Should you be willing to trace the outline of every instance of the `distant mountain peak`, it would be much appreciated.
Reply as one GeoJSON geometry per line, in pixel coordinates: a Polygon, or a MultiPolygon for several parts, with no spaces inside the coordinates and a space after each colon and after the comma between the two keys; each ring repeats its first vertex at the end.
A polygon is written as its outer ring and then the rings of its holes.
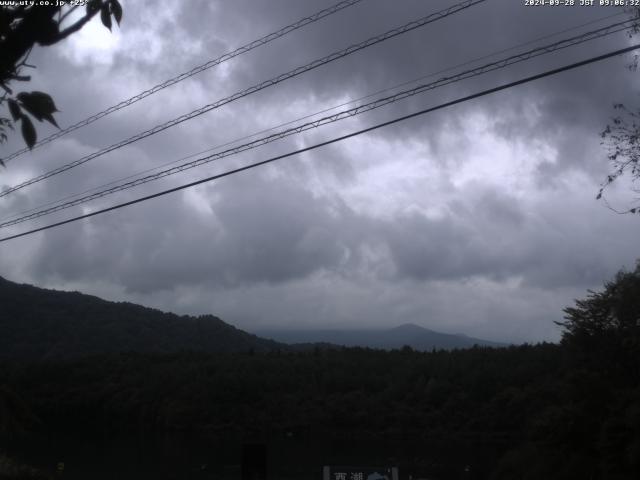
{"type": "Polygon", "coordinates": [[[407,345],[417,350],[428,351],[435,349],[471,348],[475,345],[499,347],[507,345],[499,343],[465,336],[443,333],[428,329],[412,323],[406,323],[395,327],[385,329],[379,328],[366,328],[355,330],[296,330],[275,328],[255,331],[258,335],[291,344],[305,344],[322,343],[346,346],[354,346],[387,349],[398,349],[407,345]]]}
{"type": "Polygon", "coordinates": [[[392,331],[409,333],[412,332],[417,332],[422,333],[430,331],[430,330],[418,325],[411,323],[405,323],[393,328],[391,328],[392,331]]]}

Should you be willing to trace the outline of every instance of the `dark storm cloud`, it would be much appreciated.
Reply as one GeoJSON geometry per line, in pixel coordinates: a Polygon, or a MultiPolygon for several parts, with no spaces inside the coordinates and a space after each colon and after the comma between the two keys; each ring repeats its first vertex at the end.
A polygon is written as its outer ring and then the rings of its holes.
{"type": "MultiPolygon", "coordinates": [[[[495,1],[471,8],[456,15],[321,68],[313,74],[290,81],[286,89],[277,91],[275,102],[281,102],[280,96],[295,97],[311,90],[317,95],[336,96],[342,93],[363,94],[452,66],[462,61],[484,55],[601,17],[614,11],[610,8],[574,8],[570,13],[549,9],[526,9],[520,2],[495,1]]],[[[453,2],[402,2],[402,10],[391,2],[366,2],[299,34],[301,42],[284,42],[276,48],[247,57],[240,61],[242,77],[232,77],[239,85],[251,81],[245,77],[262,78],[267,71],[281,72],[383,31],[391,25],[398,25],[450,5],[453,2]]],[[[542,93],[548,105],[560,107],[559,102],[567,94],[593,96],[611,90],[625,72],[612,66],[605,82],[591,80],[584,82],[584,73],[553,78],[553,85],[546,84],[543,92],[535,91],[536,97],[542,93]]],[[[288,9],[290,2],[279,4],[269,2],[269,9],[246,7],[244,21],[250,24],[279,25],[283,9],[288,9]]],[[[521,66],[453,87],[457,93],[478,90],[485,86],[494,86],[497,81],[517,78],[516,72],[531,72],[531,67],[521,66]]],[[[558,58],[580,58],[594,51],[592,43],[562,54],[555,54],[536,61],[533,71],[537,73],[541,68],[562,63],[558,58]]],[[[621,37],[617,35],[616,40],[606,40],[598,45],[619,45],[621,37]]],[[[401,109],[417,101],[410,101],[395,107],[401,109]]],[[[496,102],[503,105],[503,98],[497,98],[496,102]]],[[[547,43],[562,37],[556,37],[541,43],[547,43]]]]}
{"type": "Polygon", "coordinates": [[[276,284],[301,280],[321,270],[348,278],[352,271],[372,271],[380,281],[452,281],[481,277],[498,281],[517,276],[536,288],[554,288],[573,285],[589,286],[603,277],[606,271],[601,264],[602,246],[594,251],[593,244],[604,230],[589,232],[577,225],[574,234],[568,236],[563,230],[569,215],[545,211],[545,218],[525,217],[521,202],[482,187],[467,191],[465,201],[452,201],[444,218],[432,219],[420,213],[401,214],[392,219],[384,220],[355,212],[342,203],[325,197],[319,197],[281,177],[269,179],[261,174],[222,182],[204,190],[194,199],[169,198],[122,214],[48,233],[39,252],[32,260],[32,275],[37,278],[58,276],[68,281],[77,281],[83,278],[111,278],[132,292],[145,293],[171,289],[177,286],[202,284],[230,288],[259,283],[276,284]],[[388,253],[393,270],[376,269],[378,261],[365,253],[371,249],[388,253]],[[55,254],[61,251],[74,252],[71,256],[55,254]]]}
{"type": "MultiPolygon", "coordinates": [[[[213,285],[235,286],[257,282],[281,282],[303,278],[321,268],[328,269],[339,266],[345,253],[345,248],[336,236],[343,218],[335,219],[326,201],[316,200],[310,192],[282,180],[266,180],[257,175],[250,179],[241,178],[215,186],[216,200],[205,200],[200,208],[211,209],[211,214],[205,213],[191,202],[174,197],[164,200],[153,206],[142,206],[140,211],[117,218],[107,217],[102,221],[50,233],[37,258],[33,259],[34,276],[59,275],[69,280],[76,280],[85,276],[99,278],[105,274],[117,280],[129,290],[146,292],[172,288],[177,285],[202,283],[213,285]],[[64,244],[75,252],[71,259],[54,254],[64,244]],[[143,225],[134,223],[139,214],[146,219],[143,225]],[[162,225],[167,218],[171,218],[171,224],[162,225]]],[[[211,194],[212,188],[202,192],[211,194]]]]}
{"type": "Polygon", "coordinates": [[[410,278],[417,281],[452,281],[477,277],[499,282],[511,278],[520,278],[526,285],[541,289],[555,289],[560,287],[579,286],[587,288],[606,278],[610,271],[606,266],[612,264],[622,267],[624,257],[606,247],[607,228],[585,227],[570,211],[577,206],[571,204],[562,206],[540,205],[536,215],[525,215],[522,211],[529,208],[526,202],[481,187],[474,191],[466,190],[466,202],[453,201],[446,216],[434,219],[416,213],[397,217],[384,231],[385,239],[397,270],[396,279],[410,278]]]}
{"type": "MultiPolygon", "coordinates": [[[[309,153],[275,165],[45,233],[0,252],[0,265],[17,279],[43,285],[75,288],[188,313],[216,313],[243,325],[297,322],[302,311],[309,325],[369,324],[383,326],[413,320],[478,336],[491,335],[532,340],[556,338],[550,318],[586,288],[595,287],[636,257],[637,226],[632,219],[613,216],[593,201],[599,179],[607,170],[598,141],[615,101],[636,101],[632,74],[619,59],[504,92],[309,153]]],[[[495,0],[303,75],[110,154],[56,178],[12,195],[0,208],[3,215],[97,185],[414,78],[612,13],[612,9],[530,9],[510,0],[495,0]]],[[[39,67],[32,86],[52,93],[60,109],[59,122],[65,126],[183,71],[333,3],[286,0],[215,2],[190,0],[185,2],[128,2],[121,33],[99,40],[119,42],[115,48],[102,48],[95,38],[35,52],[33,60],[39,67]]],[[[364,39],[455,3],[451,1],[368,1],[186,81],[11,163],[0,183],[10,185],[364,39]]],[[[260,160],[549,68],[608,50],[628,40],[621,36],[425,94],[335,126],[315,130],[239,156],[85,206],[93,209],[173,186],[247,162],[260,160]]],[[[79,208],[54,217],[58,220],[86,210],[79,208]]]]}

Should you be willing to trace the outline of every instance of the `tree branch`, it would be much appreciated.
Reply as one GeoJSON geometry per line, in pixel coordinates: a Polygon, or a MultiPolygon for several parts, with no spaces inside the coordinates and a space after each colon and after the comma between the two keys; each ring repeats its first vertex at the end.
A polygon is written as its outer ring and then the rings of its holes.
{"type": "Polygon", "coordinates": [[[65,29],[61,31],[51,39],[51,43],[47,44],[53,44],[58,42],[64,39],[70,35],[78,31],[96,15],[101,9],[98,9],[91,12],[86,13],[84,17],[83,17],[70,26],[65,29]]]}
{"type": "Polygon", "coordinates": [[[77,5],[72,7],[66,12],[61,16],[58,22],[59,25],[74,11],[79,7],[77,5]]]}

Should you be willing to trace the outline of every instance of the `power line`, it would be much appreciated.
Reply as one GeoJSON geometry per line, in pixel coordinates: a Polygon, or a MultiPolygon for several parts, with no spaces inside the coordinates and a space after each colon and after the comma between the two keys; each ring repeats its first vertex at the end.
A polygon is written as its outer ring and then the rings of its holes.
{"type": "Polygon", "coordinates": [[[4,242],[49,229],[143,202],[208,182],[261,166],[289,157],[341,141],[416,117],[510,88],[600,61],[638,49],[640,44],[635,45],[613,51],[608,53],[531,76],[470,95],[388,121],[345,135],[307,147],[228,171],[156,193],[89,213],[10,236],[0,238],[0,242],[4,242]]]}
{"type": "MultiPolygon", "coordinates": [[[[242,54],[269,43],[292,32],[356,4],[364,0],[343,0],[329,7],[297,21],[289,25],[238,48],[171,78],[119,103],[59,131],[37,142],[32,149],[53,141],[67,134],[92,123],[108,115],[133,104],[168,87],[173,85],[242,54]]],[[[2,160],[6,163],[31,150],[26,147],[12,153],[2,160]]]]}
{"type": "Polygon", "coordinates": [[[361,50],[442,19],[485,1],[487,0],[466,0],[448,8],[413,21],[374,37],[336,52],[263,82],[236,93],[230,96],[207,105],[117,143],[36,177],[30,179],[17,185],[0,192],[0,198],[13,192],[61,173],[108,153],[179,124],[239,99],[284,81],[361,50]]]}
{"type": "MultiPolygon", "coordinates": [[[[588,26],[616,16],[625,15],[625,12],[618,12],[549,34],[473,59],[401,83],[331,107],[255,132],[200,151],[150,168],[145,170],[116,179],[105,184],[99,185],[71,195],[67,195],[54,201],[50,201],[16,213],[5,216],[0,221],[3,222],[18,217],[24,216],[30,213],[59,203],[69,199],[78,197],[145,174],[218,149],[229,146],[244,140],[290,125],[345,106],[353,104],[416,82],[444,73],[511,51],[536,43],[540,41],[588,26]]],[[[616,33],[615,30],[609,33],[616,33]]],[[[608,27],[619,25],[615,24],[608,27]]]]}
{"type": "Polygon", "coordinates": [[[621,31],[626,29],[631,20],[627,20],[562,40],[468,70],[464,71],[452,76],[442,78],[434,82],[417,86],[377,100],[287,129],[211,155],[143,177],[102,190],[61,204],[12,219],[0,223],[0,228],[18,224],[66,209],[80,204],[125,190],[194,168],[230,156],[324,125],[355,116],[436,88],[504,68],[537,57],[621,31]]]}

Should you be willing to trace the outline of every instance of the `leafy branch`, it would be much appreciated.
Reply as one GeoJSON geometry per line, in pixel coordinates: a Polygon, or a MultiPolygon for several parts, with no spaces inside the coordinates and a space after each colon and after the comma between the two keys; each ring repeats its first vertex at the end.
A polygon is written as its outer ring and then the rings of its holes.
{"type": "MultiPolygon", "coordinates": [[[[0,105],[6,104],[10,117],[0,115],[0,143],[7,142],[7,132],[14,129],[15,122],[20,122],[20,130],[27,147],[32,148],[38,139],[32,118],[41,122],[45,120],[57,127],[57,123],[53,115],[58,110],[51,96],[46,93],[38,91],[14,93],[12,82],[30,82],[31,76],[21,74],[24,68],[36,68],[26,63],[28,56],[35,45],[48,46],[58,43],[79,30],[99,13],[101,21],[106,28],[112,30],[112,18],[119,26],[122,19],[122,8],[118,0],[90,0],[85,7],[84,15],[66,27],[62,25],[78,7],[62,6],[21,5],[0,7],[0,50],[3,54],[0,58],[0,89],[4,90],[0,101],[0,105]]],[[[0,158],[0,165],[4,164],[0,158]]]]}
{"type": "MultiPolygon", "coordinates": [[[[612,165],[613,169],[607,176],[600,188],[596,198],[599,199],[603,198],[604,190],[625,174],[630,174],[634,183],[640,181],[640,110],[632,111],[619,102],[613,108],[619,112],[601,133],[602,143],[608,150],[607,157],[612,165]]],[[[640,207],[633,207],[623,211],[613,210],[619,213],[629,213],[633,214],[640,213],[640,207]]],[[[633,188],[636,193],[640,193],[640,189],[633,188]]]]}

